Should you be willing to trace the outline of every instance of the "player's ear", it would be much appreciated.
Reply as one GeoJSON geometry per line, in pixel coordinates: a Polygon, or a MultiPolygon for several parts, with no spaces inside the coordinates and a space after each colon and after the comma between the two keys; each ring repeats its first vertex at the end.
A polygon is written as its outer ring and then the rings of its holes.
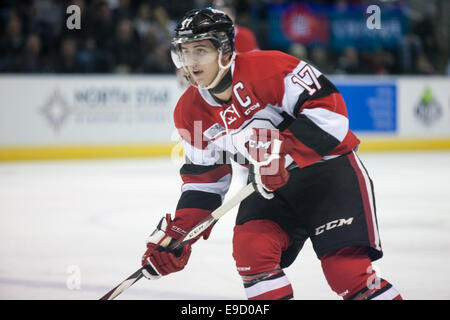
{"type": "Polygon", "coordinates": [[[223,54],[222,57],[222,65],[227,65],[229,62],[231,58],[232,54],[230,53],[225,53],[227,54],[223,54]]]}

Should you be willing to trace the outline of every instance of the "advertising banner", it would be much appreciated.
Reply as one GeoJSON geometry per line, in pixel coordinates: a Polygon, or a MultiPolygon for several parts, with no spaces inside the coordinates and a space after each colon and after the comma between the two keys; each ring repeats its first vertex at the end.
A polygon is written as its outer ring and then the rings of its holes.
{"type": "Polygon", "coordinates": [[[345,101],[350,121],[350,129],[356,132],[375,134],[373,133],[386,133],[395,134],[397,131],[397,97],[395,81],[383,81],[375,80],[362,79],[351,81],[346,80],[344,81],[334,80],[336,86],[341,93],[345,101]]]}
{"type": "Polygon", "coordinates": [[[343,12],[329,11],[330,27],[330,46],[334,49],[338,51],[342,50],[350,46],[357,49],[370,50],[374,50],[380,48],[389,49],[393,49],[399,46],[402,42],[403,38],[409,27],[409,23],[407,18],[403,11],[399,8],[390,8],[383,5],[380,10],[380,28],[368,28],[367,23],[368,16],[365,11],[366,7],[361,6],[359,7],[352,7],[343,12]]]}
{"type": "MultiPolygon", "coordinates": [[[[149,156],[167,156],[174,152],[173,146],[179,138],[173,123],[173,110],[182,92],[175,76],[26,76],[6,75],[0,77],[0,160],[9,160],[149,156]]],[[[360,147],[365,150],[414,150],[450,148],[450,79],[445,77],[397,77],[331,76],[331,80],[342,94],[347,107],[350,128],[363,142],[360,147]]]]}
{"type": "Polygon", "coordinates": [[[0,119],[0,145],[53,145],[111,143],[143,143],[166,142],[174,129],[172,117],[173,110],[181,93],[174,76],[132,76],[11,76],[0,77],[0,94],[1,98],[0,119]]]}
{"type": "Polygon", "coordinates": [[[293,41],[307,45],[319,43],[326,44],[329,42],[329,21],[326,14],[314,12],[307,4],[271,4],[268,11],[269,17],[269,42],[272,47],[287,48],[293,41]]]}
{"type": "Polygon", "coordinates": [[[269,28],[270,26],[269,40],[272,46],[277,47],[288,47],[293,42],[298,42],[307,45],[318,43],[326,44],[329,40],[329,34],[328,17],[323,13],[313,12],[310,7],[304,4],[286,4],[278,5],[274,4],[269,7],[269,28]]]}
{"type": "Polygon", "coordinates": [[[350,46],[360,49],[371,50],[381,48],[390,49],[398,47],[409,28],[409,23],[405,13],[406,8],[402,6],[377,5],[380,24],[378,28],[367,27],[371,15],[366,12],[369,5],[348,5],[344,6],[334,5],[320,5],[309,3],[286,3],[282,4],[273,4],[268,6],[269,36],[269,44],[273,47],[285,49],[289,47],[291,43],[300,43],[307,46],[319,44],[338,51],[350,46]]]}
{"type": "Polygon", "coordinates": [[[447,77],[407,77],[398,79],[399,109],[399,134],[402,136],[408,136],[421,138],[434,137],[450,137],[450,79],[447,77]]]}

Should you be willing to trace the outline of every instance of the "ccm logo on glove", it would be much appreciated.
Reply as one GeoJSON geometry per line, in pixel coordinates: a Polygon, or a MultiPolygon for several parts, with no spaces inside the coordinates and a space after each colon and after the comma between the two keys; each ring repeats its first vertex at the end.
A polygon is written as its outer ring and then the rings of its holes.
{"type": "Polygon", "coordinates": [[[254,149],[255,148],[259,149],[259,148],[263,149],[268,150],[271,144],[271,141],[266,141],[268,142],[253,140],[249,140],[249,147],[254,149]]]}
{"type": "Polygon", "coordinates": [[[282,135],[277,130],[261,129],[253,128],[253,132],[249,140],[248,146],[250,159],[249,174],[250,180],[254,186],[256,191],[266,199],[272,199],[273,195],[272,192],[286,184],[289,179],[289,173],[285,168],[285,157],[287,153],[284,147],[282,135]]]}

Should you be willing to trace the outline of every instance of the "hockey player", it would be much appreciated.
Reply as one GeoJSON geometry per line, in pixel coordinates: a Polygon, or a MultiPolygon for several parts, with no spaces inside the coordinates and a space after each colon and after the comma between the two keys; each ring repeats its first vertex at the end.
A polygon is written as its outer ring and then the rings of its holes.
{"type": "MultiPolygon", "coordinates": [[[[234,31],[232,20],[221,11],[209,8],[188,12],[177,27],[172,44],[172,57],[176,66],[184,70],[192,85],[181,97],[174,112],[175,124],[184,142],[186,161],[180,171],[183,182],[182,191],[173,220],[169,214],[162,218],[155,232],[148,238],[147,249],[142,258],[142,266],[149,266],[144,273],[147,278],[157,278],[183,269],[187,263],[191,252],[190,244],[175,252],[166,249],[169,243],[182,236],[221,204],[230,184],[232,172],[229,157],[249,168],[249,179],[257,191],[240,203],[233,234],[233,254],[238,272],[241,276],[248,299],[293,299],[293,289],[283,270],[293,263],[306,240],[310,239],[331,289],[345,299],[401,299],[400,295],[390,283],[377,277],[370,262],[383,257],[378,230],[372,181],[356,153],[360,141],[349,129],[349,121],[344,100],[334,85],[314,66],[278,51],[254,51],[236,55],[233,47],[234,31]],[[271,154],[277,155],[271,163],[264,166],[258,164],[271,154]]],[[[201,235],[207,240],[212,228],[201,235]]]]}
{"type": "MultiPolygon", "coordinates": [[[[255,34],[248,28],[243,26],[234,25],[235,36],[234,41],[234,51],[237,53],[242,53],[259,49],[258,46],[255,34]]],[[[213,3],[213,7],[218,9],[222,11],[230,17],[234,22],[235,11],[231,2],[227,0],[214,0],[213,3]]],[[[189,81],[185,78],[185,73],[182,68],[178,68],[180,69],[176,69],[176,73],[179,85],[183,89],[187,89],[190,85],[189,81]]]]}

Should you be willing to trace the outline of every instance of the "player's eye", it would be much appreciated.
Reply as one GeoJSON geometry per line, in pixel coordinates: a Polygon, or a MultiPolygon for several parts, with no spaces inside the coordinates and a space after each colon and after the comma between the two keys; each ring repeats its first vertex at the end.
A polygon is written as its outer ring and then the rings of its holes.
{"type": "Polygon", "coordinates": [[[183,50],[182,52],[182,56],[185,58],[190,58],[192,54],[191,52],[187,50],[183,50]]]}
{"type": "Polygon", "coordinates": [[[199,56],[204,55],[208,52],[204,49],[200,48],[201,49],[196,49],[196,54],[201,55],[199,56]]]}

